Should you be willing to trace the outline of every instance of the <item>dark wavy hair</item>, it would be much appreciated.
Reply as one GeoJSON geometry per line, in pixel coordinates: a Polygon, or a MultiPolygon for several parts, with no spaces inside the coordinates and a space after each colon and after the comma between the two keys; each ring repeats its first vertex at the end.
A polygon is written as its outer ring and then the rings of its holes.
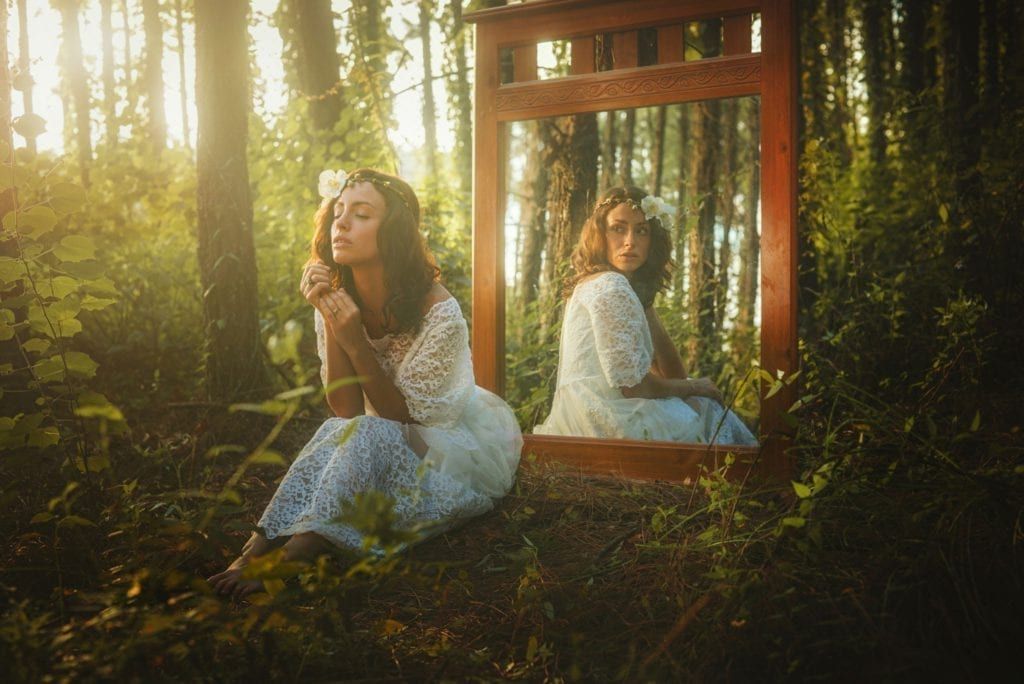
{"type": "MultiPolygon", "coordinates": [[[[439,278],[440,272],[419,230],[420,220],[420,205],[412,188],[402,179],[373,169],[359,168],[349,174],[350,182],[369,181],[385,199],[386,209],[377,234],[377,246],[383,262],[385,284],[391,294],[383,312],[389,332],[396,333],[418,330],[424,316],[424,304],[432,286],[439,278]]],[[[314,217],[315,230],[312,242],[311,262],[321,262],[333,270],[332,287],[344,288],[362,308],[350,267],[337,264],[333,259],[331,235],[334,208],[337,198],[323,200],[314,217]]]]}
{"type": "MultiPolygon", "coordinates": [[[[574,273],[567,279],[563,293],[567,299],[581,280],[595,273],[617,270],[607,260],[607,214],[621,202],[632,201],[639,205],[648,192],[634,186],[617,186],[608,189],[599,197],[594,209],[584,224],[579,240],[571,256],[571,261],[574,273]]],[[[630,277],[630,283],[645,309],[652,305],[656,295],[668,285],[674,265],[671,256],[671,239],[667,229],[657,217],[646,220],[652,238],[647,261],[630,277]]]]}

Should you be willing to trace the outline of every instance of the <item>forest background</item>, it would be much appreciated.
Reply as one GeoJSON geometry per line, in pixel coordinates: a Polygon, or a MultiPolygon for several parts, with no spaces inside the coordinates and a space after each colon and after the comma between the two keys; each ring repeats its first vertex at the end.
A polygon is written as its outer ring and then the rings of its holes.
{"type": "MultiPolygon", "coordinates": [[[[264,16],[233,0],[54,0],[45,7],[59,13],[62,140],[58,149],[36,148],[50,122],[33,113],[33,70],[56,55],[34,53],[28,18],[35,2],[0,3],[0,130],[9,131],[0,172],[0,323],[2,518],[0,662],[16,679],[250,676],[585,679],[959,677],[1002,673],[1021,640],[1024,487],[1021,442],[1023,213],[1024,9],[1009,0],[800,0],[800,400],[794,408],[796,476],[787,498],[711,471],[689,486],[583,480],[560,471],[529,470],[494,514],[408,553],[297,567],[272,561],[258,569],[271,592],[250,604],[234,605],[210,595],[201,579],[237,550],[290,459],[324,415],[308,309],[295,290],[308,250],[316,177],[325,168],[379,167],[409,175],[424,205],[423,227],[449,287],[469,313],[472,39],[459,2],[283,0],[264,16]],[[258,23],[274,26],[280,37],[282,89],[272,93],[253,56],[258,23]],[[416,93],[423,134],[412,157],[396,132],[408,93],[416,93]],[[168,64],[185,84],[194,55],[195,75],[171,103],[168,64]],[[403,95],[391,76],[414,66],[421,76],[403,95]],[[99,9],[100,35],[82,35],[82,14],[99,9]],[[99,38],[95,71],[82,52],[99,38]]],[[[733,383],[756,357],[750,289],[728,306],[720,284],[756,282],[756,208],[735,199],[757,195],[756,102],[725,102],[595,118],[594,127],[566,118],[537,131],[534,166],[553,175],[520,192],[535,210],[511,273],[509,366],[537,370],[508,392],[524,423],[541,411],[556,356],[556,328],[543,324],[579,222],[548,187],[587,189],[632,179],[685,208],[677,230],[676,337],[693,367],[733,383]],[[572,157],[582,143],[594,163],[572,157]]],[[[383,501],[367,498],[352,509],[350,519],[386,543],[400,542],[383,501]]],[[[720,21],[687,26],[687,58],[717,55],[720,21]]],[[[754,390],[735,389],[737,407],[756,405],[754,390]]],[[[553,46],[551,69],[563,69],[566,55],[553,46]]]]}

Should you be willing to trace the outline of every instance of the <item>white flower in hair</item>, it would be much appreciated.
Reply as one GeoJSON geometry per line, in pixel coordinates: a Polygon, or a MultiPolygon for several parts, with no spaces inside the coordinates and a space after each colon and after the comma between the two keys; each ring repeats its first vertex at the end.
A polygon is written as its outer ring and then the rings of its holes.
{"type": "Polygon", "coordinates": [[[320,174],[318,184],[318,192],[321,197],[327,199],[332,199],[339,196],[349,175],[343,170],[334,171],[326,170],[320,174]]]}
{"type": "Polygon", "coordinates": [[[648,195],[641,200],[641,207],[646,219],[657,218],[666,228],[671,225],[677,209],[659,197],[648,195]]]}

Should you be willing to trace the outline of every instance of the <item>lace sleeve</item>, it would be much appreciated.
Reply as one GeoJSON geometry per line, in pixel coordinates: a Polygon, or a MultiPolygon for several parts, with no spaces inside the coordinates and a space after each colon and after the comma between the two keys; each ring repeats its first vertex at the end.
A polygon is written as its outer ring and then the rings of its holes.
{"type": "Polygon", "coordinates": [[[422,424],[435,427],[451,427],[459,419],[475,388],[468,345],[468,330],[457,303],[453,298],[438,304],[430,316],[424,320],[423,328],[397,370],[395,384],[405,397],[411,418],[422,424]]]}
{"type": "Polygon", "coordinates": [[[635,386],[644,378],[650,368],[652,360],[652,344],[649,330],[642,306],[625,277],[618,274],[604,274],[587,283],[589,292],[585,303],[591,315],[596,349],[605,378],[611,387],[615,388],[635,386]]]}
{"type": "Polygon", "coordinates": [[[317,351],[320,362],[320,377],[323,385],[326,387],[327,383],[327,360],[325,323],[321,314],[318,310],[314,308],[314,322],[317,344],[317,351]]]}

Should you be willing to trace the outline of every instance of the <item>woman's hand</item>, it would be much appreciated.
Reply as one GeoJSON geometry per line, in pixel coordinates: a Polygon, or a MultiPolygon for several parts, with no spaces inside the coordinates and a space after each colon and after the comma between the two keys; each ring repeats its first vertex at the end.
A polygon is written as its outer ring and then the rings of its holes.
{"type": "Polygon", "coordinates": [[[706,378],[690,378],[684,382],[687,382],[690,388],[689,396],[703,396],[714,400],[719,403],[724,405],[724,398],[721,392],[713,382],[706,378]]]}
{"type": "Polygon", "coordinates": [[[305,299],[313,306],[318,306],[321,298],[324,294],[331,291],[332,270],[324,264],[315,261],[304,268],[300,284],[300,291],[305,299]]]}
{"type": "Polygon", "coordinates": [[[362,320],[359,308],[349,294],[343,290],[333,290],[329,289],[320,296],[317,306],[318,307],[332,336],[342,349],[351,354],[355,350],[355,346],[364,341],[362,320]]]}

